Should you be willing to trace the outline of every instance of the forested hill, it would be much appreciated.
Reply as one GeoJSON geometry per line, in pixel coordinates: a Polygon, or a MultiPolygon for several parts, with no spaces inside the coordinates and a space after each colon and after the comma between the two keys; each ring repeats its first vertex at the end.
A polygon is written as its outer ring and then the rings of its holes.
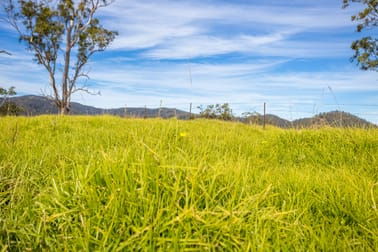
{"type": "MultiPolygon", "coordinates": [[[[275,115],[266,114],[266,124],[284,128],[302,128],[328,126],[335,127],[377,127],[377,125],[371,123],[361,118],[349,113],[340,111],[331,111],[333,112],[322,113],[309,118],[304,118],[291,121],[281,118],[275,115]]],[[[140,107],[138,108],[126,108],[104,109],[83,105],[79,103],[73,102],[71,104],[71,114],[76,115],[97,115],[106,114],[119,116],[136,117],[157,117],[159,114],[159,108],[152,109],[140,107]]],[[[54,102],[54,101],[42,96],[27,95],[29,96],[10,97],[9,101],[13,102],[22,108],[23,112],[19,113],[22,115],[32,116],[46,114],[58,114],[58,110],[54,102]]],[[[191,113],[184,111],[171,108],[160,108],[160,117],[165,118],[170,118],[175,116],[179,119],[189,119],[191,113]]],[[[253,115],[246,118],[234,118],[237,120],[242,122],[263,125],[263,115],[253,115]]]]}
{"type": "MultiPolygon", "coordinates": [[[[292,121],[286,120],[279,117],[275,115],[266,114],[266,124],[271,125],[277,126],[283,128],[299,128],[320,127],[324,126],[339,127],[356,127],[363,128],[376,127],[378,126],[366,120],[347,112],[339,111],[331,111],[333,112],[321,113],[312,117],[307,118],[303,118],[292,121]]],[[[263,115],[255,115],[243,119],[244,122],[258,124],[263,125],[263,115]]]]}
{"type": "MultiPolygon", "coordinates": [[[[88,106],[80,104],[72,101],[70,114],[75,115],[97,115],[106,114],[119,116],[138,117],[157,117],[159,113],[159,108],[152,109],[140,107],[141,108],[125,108],[105,109],[88,106]]],[[[46,98],[48,97],[39,96],[29,95],[27,96],[13,97],[9,99],[23,109],[23,111],[20,115],[32,116],[46,114],[58,114],[58,110],[53,100],[46,98]]],[[[168,118],[176,116],[180,119],[184,119],[189,118],[189,113],[184,111],[167,108],[160,108],[160,116],[163,118],[168,118]]]]}

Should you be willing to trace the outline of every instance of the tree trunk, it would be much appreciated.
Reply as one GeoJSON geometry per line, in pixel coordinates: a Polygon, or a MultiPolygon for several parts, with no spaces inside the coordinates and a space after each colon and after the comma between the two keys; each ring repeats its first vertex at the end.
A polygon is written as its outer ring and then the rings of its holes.
{"type": "Polygon", "coordinates": [[[69,71],[71,52],[72,47],[71,43],[72,39],[72,32],[74,23],[71,19],[70,22],[67,32],[66,37],[66,45],[64,61],[65,61],[63,73],[62,78],[62,94],[61,111],[61,115],[64,115],[69,113],[70,101],[69,99],[71,94],[70,93],[68,82],[69,76],[69,71]]]}
{"type": "Polygon", "coordinates": [[[66,105],[65,107],[61,107],[60,110],[60,115],[65,115],[69,114],[70,110],[66,105]]]}
{"type": "Polygon", "coordinates": [[[61,103],[60,104],[60,114],[62,115],[66,115],[70,113],[70,105],[69,98],[66,94],[62,99],[61,103]]]}

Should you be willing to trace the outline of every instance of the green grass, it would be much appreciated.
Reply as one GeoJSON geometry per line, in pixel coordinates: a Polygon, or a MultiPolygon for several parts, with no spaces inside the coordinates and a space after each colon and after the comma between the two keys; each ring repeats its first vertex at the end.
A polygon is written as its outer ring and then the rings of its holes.
{"type": "Polygon", "coordinates": [[[72,251],[146,251],[247,251],[292,250],[307,251],[375,251],[378,247],[378,130],[347,129],[285,130],[274,128],[263,130],[259,127],[227,122],[199,120],[192,121],[123,119],[112,117],[63,117],[44,116],[35,118],[9,117],[0,119],[0,247],[0,251],[37,251],[41,250],[72,251]]]}

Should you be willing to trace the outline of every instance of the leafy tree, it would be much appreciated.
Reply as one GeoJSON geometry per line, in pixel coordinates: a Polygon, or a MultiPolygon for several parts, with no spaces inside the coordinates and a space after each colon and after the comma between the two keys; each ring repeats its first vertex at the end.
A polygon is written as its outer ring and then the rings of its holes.
{"type": "Polygon", "coordinates": [[[54,1],[48,0],[1,0],[7,17],[7,21],[13,26],[18,33],[20,41],[25,43],[28,50],[33,51],[35,61],[46,69],[49,75],[50,83],[52,90],[52,97],[63,115],[70,112],[70,105],[71,95],[78,91],[83,91],[90,92],[84,86],[80,87],[76,85],[79,78],[83,77],[88,79],[88,74],[84,68],[91,56],[98,52],[105,50],[111,42],[115,39],[117,32],[108,30],[102,27],[100,20],[95,17],[96,10],[107,6],[113,2],[112,0],[58,0],[54,1]],[[60,76],[57,72],[59,68],[63,69],[60,76]],[[57,80],[61,76],[61,83],[57,80]]]}
{"type": "Polygon", "coordinates": [[[15,88],[15,87],[11,86],[8,90],[1,87],[0,88],[0,106],[1,106],[6,102],[9,97],[9,96],[13,96],[16,95],[15,88]]]}
{"type": "Polygon", "coordinates": [[[12,102],[5,102],[4,104],[0,106],[0,114],[1,116],[12,115],[18,115],[19,113],[24,111],[23,109],[18,106],[17,105],[16,103],[12,102]]]}
{"type": "Polygon", "coordinates": [[[13,102],[8,101],[9,96],[13,96],[16,95],[15,88],[15,87],[11,86],[8,90],[1,87],[0,88],[0,115],[16,115],[21,112],[24,111],[19,107],[13,102]]]}
{"type": "MultiPolygon", "coordinates": [[[[378,71],[378,38],[367,36],[357,40],[352,43],[351,47],[355,52],[351,59],[352,61],[357,60],[358,64],[362,70],[371,70],[378,71]]],[[[364,4],[365,8],[356,15],[353,15],[351,19],[357,23],[357,32],[361,32],[365,30],[369,30],[378,26],[378,0],[343,0],[343,7],[345,8],[349,6],[352,2],[364,4]]]]}
{"type": "Polygon", "coordinates": [[[230,108],[228,103],[225,103],[221,105],[217,104],[216,107],[216,111],[218,115],[219,119],[228,121],[233,119],[232,109],[230,108]]]}
{"type": "Polygon", "coordinates": [[[214,105],[209,105],[205,108],[204,109],[203,105],[201,105],[197,107],[200,111],[200,117],[210,119],[215,119],[216,117],[216,115],[214,109],[214,105]]]}
{"type": "Polygon", "coordinates": [[[202,105],[197,108],[200,109],[200,117],[210,119],[217,119],[224,120],[228,121],[233,119],[233,116],[231,108],[230,108],[228,103],[223,103],[225,104],[208,105],[205,109],[202,105]]]}

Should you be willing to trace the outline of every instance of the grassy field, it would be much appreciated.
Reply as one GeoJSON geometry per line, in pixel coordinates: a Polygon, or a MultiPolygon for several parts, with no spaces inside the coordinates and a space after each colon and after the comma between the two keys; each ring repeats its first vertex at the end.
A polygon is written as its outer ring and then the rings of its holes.
{"type": "Polygon", "coordinates": [[[97,117],[65,117],[43,116],[31,118],[14,117],[0,118],[0,251],[33,251],[37,250],[76,251],[146,251],[267,251],[271,250],[292,251],[350,250],[375,251],[378,247],[378,130],[344,129],[283,130],[275,128],[263,130],[259,127],[227,122],[199,120],[190,121],[125,119],[105,116],[97,117]]]}

